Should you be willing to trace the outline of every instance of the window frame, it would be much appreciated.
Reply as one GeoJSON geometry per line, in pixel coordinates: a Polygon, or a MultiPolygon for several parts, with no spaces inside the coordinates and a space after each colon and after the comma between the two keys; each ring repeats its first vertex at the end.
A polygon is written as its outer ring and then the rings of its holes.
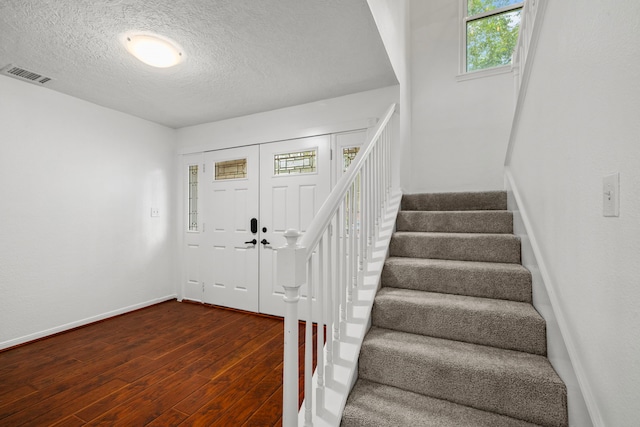
{"type": "Polygon", "coordinates": [[[467,71],[467,26],[468,22],[477,20],[519,9],[523,10],[525,0],[515,4],[506,6],[471,16],[467,16],[468,6],[468,0],[459,0],[460,34],[460,39],[459,73],[457,77],[457,81],[462,81],[477,78],[501,74],[510,72],[512,67],[511,63],[504,65],[471,71],[467,71]]]}

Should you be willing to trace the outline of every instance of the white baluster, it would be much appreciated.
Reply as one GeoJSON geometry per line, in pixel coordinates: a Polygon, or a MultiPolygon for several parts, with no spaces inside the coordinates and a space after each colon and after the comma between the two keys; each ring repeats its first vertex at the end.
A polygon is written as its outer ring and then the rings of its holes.
{"type": "MultiPolygon", "coordinates": [[[[352,205],[353,198],[352,191],[353,186],[351,184],[348,189],[345,211],[345,220],[346,228],[345,232],[346,242],[346,251],[347,255],[345,269],[346,278],[345,279],[345,285],[347,293],[347,303],[351,303],[353,300],[353,290],[351,285],[352,269],[352,261],[354,256],[351,243],[353,238],[352,227],[352,214],[353,210],[352,205]]],[[[347,315],[348,317],[348,310],[347,315]]]]}
{"type": "Polygon", "coordinates": [[[307,262],[307,311],[305,345],[305,371],[304,380],[305,390],[304,394],[305,404],[305,427],[309,427],[313,426],[312,417],[313,419],[313,389],[312,385],[313,367],[313,336],[312,332],[313,324],[312,310],[313,292],[313,259],[311,256],[307,262]]]}
{"type": "Polygon", "coordinates": [[[350,206],[349,213],[349,230],[350,228],[349,237],[350,241],[349,258],[350,256],[349,265],[349,270],[350,274],[348,288],[351,295],[350,301],[353,302],[353,291],[356,286],[357,278],[357,258],[356,247],[357,249],[356,240],[357,240],[356,233],[356,217],[355,212],[356,208],[355,199],[355,181],[350,185],[349,202],[350,206]]]}
{"type": "Polygon", "coordinates": [[[368,181],[368,187],[367,191],[368,197],[368,203],[367,220],[369,229],[368,233],[369,259],[373,259],[373,248],[374,230],[375,222],[373,216],[374,197],[373,190],[373,173],[374,171],[372,158],[370,155],[367,160],[367,164],[369,172],[368,181]]]}
{"type": "Polygon", "coordinates": [[[316,404],[316,414],[320,414],[324,406],[324,318],[324,290],[326,286],[324,280],[325,276],[324,267],[324,235],[320,240],[318,246],[318,282],[316,299],[318,306],[317,337],[317,346],[316,350],[317,354],[317,369],[316,367],[317,377],[316,404]]]}
{"type": "Polygon", "coordinates": [[[328,227],[327,263],[327,280],[326,293],[327,291],[326,322],[327,333],[326,342],[326,359],[325,380],[328,385],[333,378],[333,339],[334,321],[334,301],[333,297],[334,279],[334,268],[333,257],[334,252],[333,247],[335,240],[335,228],[333,224],[335,217],[335,213],[328,227]]]}
{"type": "Polygon", "coordinates": [[[340,305],[341,335],[343,330],[342,328],[346,319],[347,291],[347,279],[348,275],[347,268],[348,263],[347,262],[348,258],[347,249],[347,233],[346,218],[347,214],[346,209],[346,199],[343,198],[341,206],[341,217],[340,215],[341,224],[340,231],[342,235],[342,253],[340,259],[341,266],[340,291],[340,305]]]}
{"type": "Polygon", "coordinates": [[[360,211],[359,215],[360,219],[360,225],[359,229],[360,237],[361,271],[361,284],[364,285],[364,275],[368,258],[367,253],[367,240],[368,242],[367,231],[366,204],[366,192],[367,184],[366,180],[367,174],[367,166],[365,162],[361,171],[360,186],[360,211]]]}

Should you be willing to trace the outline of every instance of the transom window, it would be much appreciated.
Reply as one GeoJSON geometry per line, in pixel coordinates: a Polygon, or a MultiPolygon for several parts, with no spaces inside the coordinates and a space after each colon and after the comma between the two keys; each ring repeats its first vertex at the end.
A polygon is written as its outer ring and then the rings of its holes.
{"type": "Polygon", "coordinates": [[[215,180],[241,179],[247,177],[247,159],[245,158],[240,159],[218,162],[215,163],[215,180]]]}
{"type": "Polygon", "coordinates": [[[308,151],[299,151],[274,155],[274,175],[285,175],[311,173],[316,172],[316,162],[317,154],[316,150],[312,150],[308,151]]]}
{"type": "Polygon", "coordinates": [[[470,72],[503,66],[510,64],[513,51],[517,42],[520,23],[520,16],[524,0],[461,0],[464,12],[463,27],[464,72],[470,72]]]}

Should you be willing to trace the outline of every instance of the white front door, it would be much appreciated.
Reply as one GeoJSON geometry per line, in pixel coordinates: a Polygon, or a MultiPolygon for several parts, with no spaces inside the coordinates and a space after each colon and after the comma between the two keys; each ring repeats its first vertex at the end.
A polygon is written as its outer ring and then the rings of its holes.
{"type": "Polygon", "coordinates": [[[259,146],[250,146],[205,153],[205,167],[202,185],[204,198],[202,229],[203,258],[201,263],[203,286],[203,301],[207,303],[258,312],[258,291],[259,231],[251,232],[252,218],[258,218],[259,196],[259,146]]]}
{"type": "MultiPolygon", "coordinates": [[[[260,243],[260,312],[280,316],[284,316],[283,288],[275,281],[276,248],[284,246],[286,242],[282,234],[288,229],[293,228],[305,232],[311,221],[330,193],[330,136],[326,135],[265,144],[260,145],[261,166],[260,177],[260,217],[261,239],[264,243],[260,243]]],[[[307,295],[306,286],[302,290],[303,298],[307,295]]]]}

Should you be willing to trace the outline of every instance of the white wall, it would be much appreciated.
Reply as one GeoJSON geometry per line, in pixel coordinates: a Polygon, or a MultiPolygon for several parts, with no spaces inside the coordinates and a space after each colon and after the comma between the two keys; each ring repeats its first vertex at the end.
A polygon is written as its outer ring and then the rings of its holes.
{"type": "Polygon", "coordinates": [[[521,210],[526,211],[549,277],[550,294],[563,318],[565,338],[595,426],[636,426],[640,417],[640,266],[640,140],[640,82],[637,75],[640,58],[639,27],[640,3],[634,0],[625,0],[614,3],[590,2],[587,8],[580,0],[549,1],[518,126],[514,135],[512,158],[507,162],[522,198],[521,210]],[[603,218],[602,176],[612,172],[620,172],[620,218],[603,218]]]}
{"type": "Polygon", "coordinates": [[[409,189],[411,181],[411,117],[411,83],[409,42],[410,44],[409,0],[367,0],[400,87],[399,100],[400,113],[399,126],[399,140],[396,146],[396,154],[394,169],[398,173],[395,177],[401,189],[405,190],[409,189]]]}
{"type": "Polygon", "coordinates": [[[0,76],[0,349],[174,295],[177,278],[174,267],[175,225],[175,130],[120,113],[37,86],[0,76]],[[160,207],[160,218],[150,218],[151,205],[160,207]]]}
{"type": "Polygon", "coordinates": [[[411,82],[412,92],[411,169],[413,178],[408,192],[429,192],[499,190],[503,188],[502,168],[513,114],[513,80],[510,73],[463,81],[457,81],[459,61],[459,33],[460,29],[459,10],[459,0],[412,0],[410,5],[411,11],[411,82]]]}
{"type": "Polygon", "coordinates": [[[397,103],[399,99],[399,86],[391,86],[384,88],[325,100],[236,118],[178,129],[177,133],[178,149],[182,154],[211,150],[324,134],[366,127],[376,124],[367,121],[380,117],[392,103],[397,103]]]}

